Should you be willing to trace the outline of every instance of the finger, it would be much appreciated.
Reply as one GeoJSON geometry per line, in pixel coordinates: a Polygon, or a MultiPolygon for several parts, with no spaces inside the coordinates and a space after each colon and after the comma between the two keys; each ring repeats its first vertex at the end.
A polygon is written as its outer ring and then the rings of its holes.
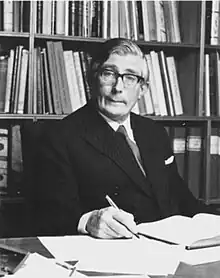
{"type": "Polygon", "coordinates": [[[116,212],[115,212],[113,216],[114,219],[119,222],[123,225],[131,232],[136,234],[137,232],[137,226],[135,222],[134,221],[134,216],[131,214],[121,210],[120,210],[116,212]]]}
{"type": "Polygon", "coordinates": [[[111,230],[111,233],[113,233],[115,237],[119,238],[123,237],[127,238],[131,238],[132,237],[132,233],[127,229],[127,227],[120,222],[119,223],[116,219],[112,218],[106,223],[108,227],[108,230],[111,230]]]}

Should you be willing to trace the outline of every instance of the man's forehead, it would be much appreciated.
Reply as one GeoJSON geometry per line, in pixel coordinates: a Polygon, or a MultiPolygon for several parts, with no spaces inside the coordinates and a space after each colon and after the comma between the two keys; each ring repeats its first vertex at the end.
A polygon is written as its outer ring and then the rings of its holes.
{"type": "Polygon", "coordinates": [[[144,64],[144,60],[142,57],[132,54],[121,55],[115,54],[111,54],[107,60],[105,61],[103,65],[108,65],[125,68],[131,68],[137,70],[143,70],[144,64]]]}

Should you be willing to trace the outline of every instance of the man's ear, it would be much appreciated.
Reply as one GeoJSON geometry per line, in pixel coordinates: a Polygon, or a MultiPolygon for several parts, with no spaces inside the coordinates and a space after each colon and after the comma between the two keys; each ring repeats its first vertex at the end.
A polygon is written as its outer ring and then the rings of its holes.
{"type": "Polygon", "coordinates": [[[148,89],[149,89],[147,84],[146,83],[142,83],[140,86],[140,87],[139,99],[146,93],[148,89]]]}

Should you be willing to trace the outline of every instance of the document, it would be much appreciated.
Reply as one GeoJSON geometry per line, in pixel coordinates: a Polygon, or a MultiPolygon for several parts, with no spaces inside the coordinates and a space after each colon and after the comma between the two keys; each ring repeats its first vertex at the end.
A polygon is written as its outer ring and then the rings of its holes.
{"type": "Polygon", "coordinates": [[[179,259],[184,249],[180,246],[170,245],[142,237],[139,239],[116,239],[112,240],[97,239],[84,235],[86,236],[44,237],[38,237],[43,244],[57,260],[66,261],[78,261],[76,270],[84,272],[86,271],[99,273],[112,274],[132,275],[133,278],[136,275],[166,275],[172,273],[174,273],[179,263],[179,259]]]}
{"type": "Polygon", "coordinates": [[[191,249],[212,246],[220,245],[220,216],[211,214],[204,213],[200,213],[191,218],[184,216],[179,215],[175,215],[162,220],[157,221],[148,223],[142,223],[138,225],[138,229],[139,233],[149,236],[153,238],[176,244],[184,245],[187,249],[191,249]]]}

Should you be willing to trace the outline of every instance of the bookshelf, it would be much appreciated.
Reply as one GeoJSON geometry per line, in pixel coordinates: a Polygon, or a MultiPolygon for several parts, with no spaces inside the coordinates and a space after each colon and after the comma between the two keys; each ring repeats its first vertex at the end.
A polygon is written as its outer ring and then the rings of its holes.
{"type": "MultiPolygon", "coordinates": [[[[140,11],[153,8],[152,0],[148,7],[142,6],[144,1],[119,1],[119,5],[111,5],[109,0],[106,9],[121,9],[121,11],[128,12],[130,23],[125,20],[125,27],[132,23],[130,35],[147,55],[152,51],[158,53],[163,52],[166,57],[174,57],[184,114],[171,116],[168,108],[168,115],[162,115],[148,114],[144,115],[157,121],[169,130],[171,141],[177,143],[177,154],[185,167],[186,179],[192,181],[196,177],[191,177],[186,173],[189,169],[189,158],[200,166],[198,188],[194,189],[196,197],[202,199],[205,203],[220,204],[220,180],[216,179],[216,188],[213,193],[212,187],[213,160],[216,168],[220,165],[220,147],[210,152],[213,142],[220,145],[220,133],[213,135],[213,129],[220,130],[220,109],[215,113],[208,114],[204,101],[206,93],[205,77],[211,75],[205,71],[205,55],[220,52],[220,38],[215,45],[211,44],[212,30],[212,1],[156,1],[163,6],[165,15],[174,8],[177,12],[170,12],[175,17],[169,23],[168,16],[164,16],[164,21],[167,39],[164,41],[161,29],[157,30],[159,37],[149,37],[148,41],[144,40],[144,31],[139,24],[143,24],[140,11]],[[181,41],[168,30],[171,23],[177,26],[172,21],[179,21],[179,29],[181,41]],[[177,133],[178,127],[184,128],[185,137],[181,139],[177,133]],[[135,19],[129,15],[135,10],[138,15],[135,19]],[[139,32],[134,27],[135,21],[139,26],[139,32]],[[167,2],[172,2],[174,6],[171,9],[167,2]],[[180,150],[184,142],[179,140],[185,139],[184,149],[180,150]],[[196,129],[200,129],[200,134],[194,133],[196,129]],[[201,157],[197,158],[199,152],[201,157]],[[212,152],[216,153],[214,157],[212,152]]],[[[13,109],[7,112],[0,111],[0,128],[11,128],[11,126],[22,125],[28,122],[50,121],[59,120],[66,116],[65,114],[46,113],[46,110],[39,113],[36,109],[29,109],[33,102],[33,96],[36,92],[36,75],[36,58],[35,49],[47,49],[48,42],[62,42],[63,51],[82,51],[90,53],[109,37],[115,25],[110,15],[109,23],[105,17],[104,4],[99,4],[103,1],[65,1],[63,14],[68,15],[68,19],[61,17],[60,22],[65,22],[59,27],[55,20],[59,15],[54,12],[49,13],[52,17],[49,23],[45,23],[45,9],[54,9],[55,1],[21,1],[20,11],[24,10],[24,2],[26,13],[20,13],[20,26],[14,29],[13,24],[17,19],[11,20],[12,30],[4,30],[4,22],[0,22],[0,56],[10,56],[10,50],[22,45],[24,49],[28,50],[28,63],[26,75],[25,101],[27,106],[22,113],[16,113],[13,109]],[[77,31],[75,27],[80,25],[82,19],[86,28],[77,31]],[[93,29],[88,19],[96,21],[97,30],[93,29]],[[78,17],[74,23],[74,14],[78,10],[78,17]],[[95,8],[94,16],[88,14],[95,8]],[[50,24],[50,30],[46,29],[46,24],[50,24]],[[108,29],[100,29],[103,24],[108,29]],[[88,6],[84,8],[85,2],[88,6]]],[[[24,197],[13,189],[13,182],[7,186],[13,193],[0,197],[3,204],[11,205],[15,203],[22,205],[24,197]]],[[[4,2],[12,2],[12,14],[16,8],[12,1],[0,1],[0,13],[4,14],[4,2]]],[[[118,28],[116,32],[129,36],[128,30],[118,28]]],[[[151,17],[149,25],[152,31],[154,21],[151,17]]],[[[220,86],[215,96],[217,102],[220,92],[220,86]]],[[[179,30],[174,30],[174,35],[179,30]]],[[[215,11],[219,15],[219,11],[215,11]]]]}

